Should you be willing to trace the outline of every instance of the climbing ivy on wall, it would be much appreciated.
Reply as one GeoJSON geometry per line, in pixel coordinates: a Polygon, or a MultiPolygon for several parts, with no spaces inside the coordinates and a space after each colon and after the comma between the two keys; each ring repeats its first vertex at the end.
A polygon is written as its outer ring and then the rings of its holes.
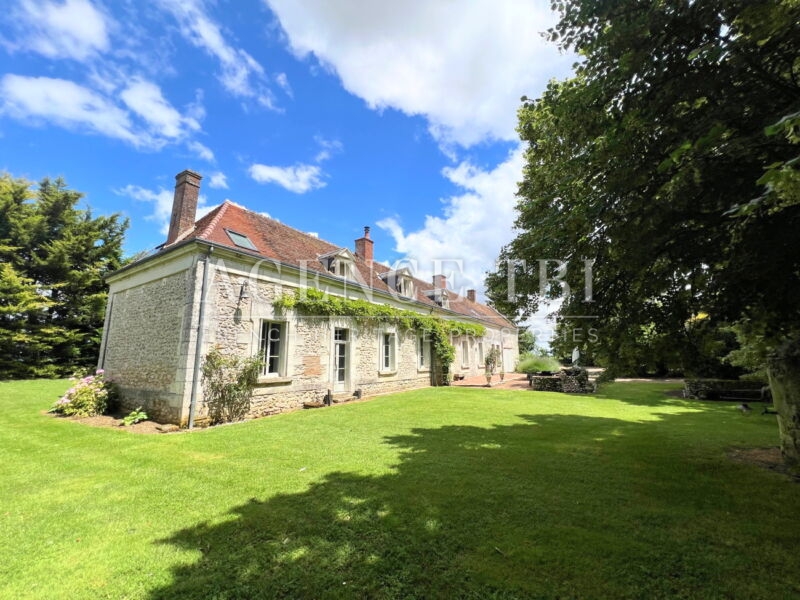
{"type": "Polygon", "coordinates": [[[447,375],[455,358],[455,349],[449,340],[453,336],[465,335],[479,337],[485,335],[486,330],[484,326],[460,321],[446,320],[438,316],[420,314],[412,311],[381,304],[375,304],[365,300],[344,298],[329,295],[319,290],[311,289],[297,290],[292,294],[284,294],[273,302],[274,306],[281,311],[294,310],[302,314],[320,316],[335,316],[350,317],[364,323],[395,323],[404,328],[429,333],[435,357],[441,366],[443,375],[447,375]]]}

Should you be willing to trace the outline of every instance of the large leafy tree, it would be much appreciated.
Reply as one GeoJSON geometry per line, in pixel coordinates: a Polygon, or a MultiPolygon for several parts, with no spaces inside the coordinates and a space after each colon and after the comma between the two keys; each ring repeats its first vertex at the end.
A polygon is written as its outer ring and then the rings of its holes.
{"type": "Polygon", "coordinates": [[[552,3],[562,17],[549,37],[582,58],[570,80],[552,83],[538,100],[524,100],[519,112],[519,133],[528,146],[524,177],[519,187],[518,237],[502,252],[500,268],[486,279],[492,300],[505,313],[524,317],[561,290],[554,284],[540,286],[540,268],[556,266],[539,260],[555,258],[570,261],[563,278],[571,288],[561,307],[562,327],[586,328],[588,322],[596,331],[595,355],[613,364],[670,345],[669,355],[702,360],[724,322],[745,326],[770,356],[770,381],[779,411],[784,452],[790,461],[800,461],[800,248],[800,181],[797,174],[800,95],[800,2],[796,0],[559,0],[552,3]],[[591,297],[586,294],[585,262],[593,259],[591,297]],[[573,315],[596,316],[595,320],[573,320],[573,315]]]}
{"type": "Polygon", "coordinates": [[[82,194],[68,189],[63,180],[43,180],[33,192],[30,182],[5,175],[0,178],[0,341],[5,354],[0,364],[0,378],[66,375],[96,363],[107,294],[103,276],[122,266],[122,243],[127,221],[117,215],[94,217],[89,209],[77,208],[82,194]]]}

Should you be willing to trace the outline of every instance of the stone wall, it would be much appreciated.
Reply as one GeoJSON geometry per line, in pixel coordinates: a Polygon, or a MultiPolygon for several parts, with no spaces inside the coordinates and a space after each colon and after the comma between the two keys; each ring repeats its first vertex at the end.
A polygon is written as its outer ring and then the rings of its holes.
{"type": "MultiPolygon", "coordinates": [[[[371,325],[340,317],[317,317],[278,314],[273,307],[273,301],[288,289],[278,282],[260,281],[256,283],[248,276],[231,274],[230,270],[218,270],[213,278],[212,299],[207,310],[206,351],[214,344],[226,353],[254,355],[258,352],[261,322],[266,319],[283,322],[287,328],[284,371],[280,377],[262,378],[257,385],[252,399],[250,416],[261,416],[301,408],[305,402],[321,402],[329,389],[333,389],[333,337],[336,326],[349,329],[349,377],[344,390],[334,391],[336,398],[351,397],[359,389],[366,396],[420,388],[432,385],[430,368],[419,368],[417,333],[392,325],[371,325]],[[381,338],[384,332],[395,333],[397,341],[394,369],[384,373],[380,367],[381,338]],[[240,299],[243,283],[249,279],[245,297],[240,299]]],[[[201,419],[205,412],[200,402],[198,414],[201,419]]]]}
{"type": "Polygon", "coordinates": [[[533,376],[531,379],[532,384],[531,385],[532,389],[538,391],[559,392],[563,392],[563,384],[561,378],[558,376],[533,376]]]}
{"type": "MultiPolygon", "coordinates": [[[[279,275],[272,267],[260,271],[256,268],[213,253],[203,330],[204,341],[200,357],[215,345],[225,353],[253,356],[258,353],[262,320],[279,321],[285,326],[280,374],[264,375],[258,382],[251,405],[250,416],[261,416],[299,408],[306,402],[319,402],[333,385],[334,328],[349,328],[349,377],[343,390],[336,390],[336,398],[349,398],[358,390],[366,396],[431,386],[431,368],[420,368],[417,333],[397,326],[371,326],[348,319],[277,314],[273,302],[285,292],[292,291],[290,274],[279,275]],[[382,332],[389,330],[397,335],[395,368],[384,373],[379,360],[382,332]]],[[[187,248],[183,254],[171,255],[112,278],[110,298],[100,364],[121,386],[124,407],[131,409],[141,406],[157,421],[187,425],[199,320],[199,301],[204,259],[187,248]]],[[[512,339],[508,332],[490,330],[483,342],[485,356],[492,344],[512,339]]],[[[470,362],[467,375],[484,373],[477,357],[476,340],[470,340],[470,362]]],[[[201,391],[195,414],[197,423],[202,423],[206,414],[201,391]]],[[[453,372],[461,372],[461,357],[457,357],[453,372]]],[[[453,340],[459,352],[461,347],[458,338],[453,340]]]]}
{"type": "Polygon", "coordinates": [[[583,368],[578,367],[562,370],[555,375],[549,376],[531,376],[531,386],[533,390],[542,391],[570,393],[591,393],[595,391],[595,387],[588,377],[588,372],[583,368]]]}
{"type": "Polygon", "coordinates": [[[178,375],[185,371],[186,353],[185,335],[192,314],[191,305],[194,279],[192,270],[184,270],[140,285],[116,291],[112,286],[100,366],[105,369],[107,376],[120,387],[122,408],[130,411],[142,405],[151,417],[161,422],[180,423],[185,383],[178,375]]]}

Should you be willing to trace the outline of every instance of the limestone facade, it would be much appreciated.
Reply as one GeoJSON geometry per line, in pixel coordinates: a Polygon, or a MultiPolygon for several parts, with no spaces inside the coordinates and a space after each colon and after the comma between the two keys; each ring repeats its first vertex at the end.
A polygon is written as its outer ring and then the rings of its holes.
{"type": "MultiPolygon", "coordinates": [[[[321,401],[330,389],[336,400],[431,386],[431,348],[420,332],[405,330],[398,325],[377,325],[336,317],[316,317],[276,312],[273,301],[282,295],[310,285],[332,294],[390,304],[413,310],[415,304],[355,287],[347,288],[335,278],[317,277],[310,283],[299,270],[276,263],[257,262],[226,249],[195,242],[117,273],[109,279],[110,293],[99,364],[120,387],[124,408],[131,409],[141,406],[156,420],[186,426],[194,393],[196,422],[202,423],[205,413],[200,382],[194,382],[195,364],[215,345],[226,353],[253,356],[266,349],[262,333],[273,323],[276,341],[271,372],[262,373],[251,403],[251,416],[261,416],[299,408],[304,402],[321,401]],[[200,322],[203,274],[209,268],[204,316],[200,322]],[[203,338],[200,349],[197,343],[200,330],[203,338]]],[[[453,338],[456,354],[453,372],[475,375],[483,372],[482,359],[494,343],[502,348],[507,362],[518,355],[516,329],[488,326],[484,339],[453,338]]],[[[443,318],[471,321],[463,316],[440,311],[443,318]]],[[[504,369],[512,371],[515,364],[507,364],[504,369]]]]}

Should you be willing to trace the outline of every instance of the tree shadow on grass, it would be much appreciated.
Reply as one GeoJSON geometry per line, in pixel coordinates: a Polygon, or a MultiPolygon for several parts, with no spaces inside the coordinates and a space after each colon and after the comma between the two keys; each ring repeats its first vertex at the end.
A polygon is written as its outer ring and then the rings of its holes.
{"type": "MultiPolygon", "coordinates": [[[[152,599],[197,598],[475,598],[691,596],[735,591],[735,584],[708,560],[704,547],[709,531],[684,532],[686,515],[699,515],[707,506],[687,498],[687,489],[702,497],[726,494],[715,480],[682,464],[683,477],[672,479],[675,461],[683,460],[680,447],[664,439],[662,453],[645,460],[634,450],[652,444],[650,424],[603,418],[550,415],[523,417],[524,423],[486,428],[463,426],[420,429],[384,441],[400,450],[398,466],[388,475],[333,472],[303,492],[253,499],[231,511],[229,519],[217,524],[198,524],[159,542],[201,552],[196,563],[174,567],[172,584],[152,591],[152,599]],[[685,538],[678,544],[669,537],[678,529],[685,538]]],[[[736,565],[753,570],[732,548],[728,557],[736,565]]],[[[667,415],[664,419],[693,418],[689,415],[667,415]]]]}

